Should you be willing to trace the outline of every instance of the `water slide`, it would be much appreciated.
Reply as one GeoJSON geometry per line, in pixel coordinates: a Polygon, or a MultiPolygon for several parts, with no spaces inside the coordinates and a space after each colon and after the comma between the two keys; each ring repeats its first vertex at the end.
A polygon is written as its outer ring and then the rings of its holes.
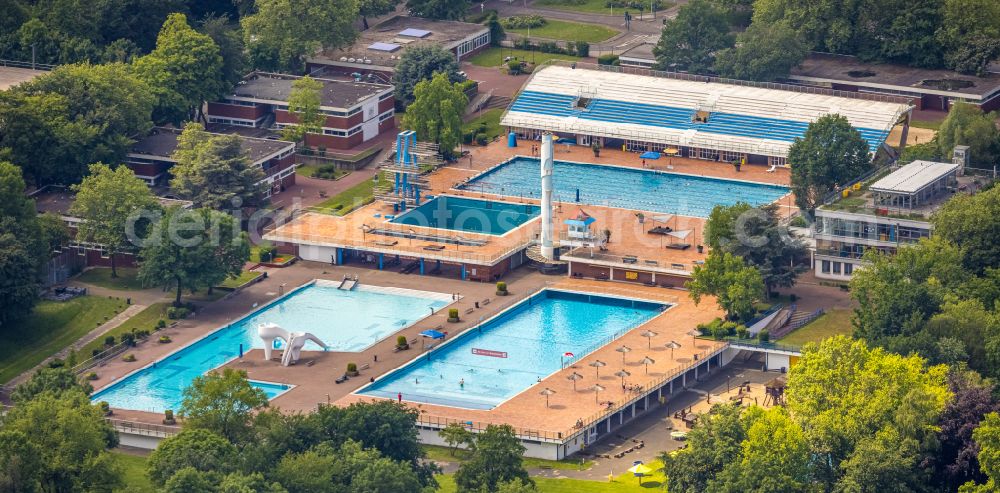
{"type": "Polygon", "coordinates": [[[306,332],[290,332],[281,327],[276,324],[270,323],[263,323],[258,326],[258,336],[264,341],[264,346],[265,360],[270,361],[274,347],[274,341],[279,338],[284,342],[285,346],[281,359],[282,366],[289,366],[299,360],[301,354],[301,350],[304,346],[306,342],[311,341],[326,350],[328,346],[314,334],[306,332]]]}

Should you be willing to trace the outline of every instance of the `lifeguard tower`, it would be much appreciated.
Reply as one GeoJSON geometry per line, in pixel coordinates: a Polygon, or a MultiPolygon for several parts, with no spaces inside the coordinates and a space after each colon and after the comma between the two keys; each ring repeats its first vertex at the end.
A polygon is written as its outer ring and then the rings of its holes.
{"type": "Polygon", "coordinates": [[[604,243],[599,241],[591,229],[591,226],[596,220],[582,209],[579,209],[574,217],[565,220],[564,223],[567,227],[566,235],[561,239],[561,246],[579,247],[583,246],[590,247],[600,246],[604,243]]]}

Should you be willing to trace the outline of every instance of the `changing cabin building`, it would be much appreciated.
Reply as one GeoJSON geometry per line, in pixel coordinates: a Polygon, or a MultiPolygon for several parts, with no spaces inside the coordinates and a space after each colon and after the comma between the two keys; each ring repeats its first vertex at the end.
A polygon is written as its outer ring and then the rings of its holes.
{"type": "MultiPolygon", "coordinates": [[[[322,85],[320,111],[326,116],[320,133],[308,133],[305,138],[305,146],[344,150],[354,148],[395,127],[393,85],[316,78],[322,85]]],[[[288,101],[293,82],[301,77],[273,73],[255,72],[250,74],[235,87],[230,95],[219,101],[208,103],[207,118],[209,123],[261,128],[274,127],[278,129],[297,124],[297,116],[289,112],[288,101]]]]}
{"type": "MultiPolygon", "coordinates": [[[[132,145],[127,154],[125,164],[141,179],[152,187],[165,185],[169,180],[169,169],[178,162],[173,156],[176,150],[181,130],[169,128],[155,127],[149,134],[132,145]]],[[[264,196],[268,197],[295,183],[295,144],[291,142],[239,136],[242,148],[247,154],[252,164],[259,166],[266,176],[260,183],[264,186],[264,196]]]]}
{"type": "Polygon", "coordinates": [[[546,130],[585,146],[594,144],[636,152],[671,150],[670,154],[704,160],[780,166],[785,166],[789,149],[794,140],[803,136],[810,123],[827,114],[844,115],[867,141],[871,152],[890,151],[885,141],[895,124],[904,124],[904,140],[912,107],[902,98],[831,91],[776,84],[723,82],[716,78],[587,64],[554,62],[548,66],[536,70],[502,118],[501,124],[525,139],[538,140],[546,130]]]}

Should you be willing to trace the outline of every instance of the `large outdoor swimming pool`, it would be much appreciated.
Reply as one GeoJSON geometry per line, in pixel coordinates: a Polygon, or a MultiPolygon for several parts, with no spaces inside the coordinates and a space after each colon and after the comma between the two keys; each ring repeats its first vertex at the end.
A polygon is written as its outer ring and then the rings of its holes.
{"type": "Polygon", "coordinates": [[[439,196],[393,219],[393,223],[437,228],[495,235],[502,235],[532,219],[540,214],[540,207],[534,205],[473,199],[449,196],[439,196]]]}
{"type": "MultiPolygon", "coordinates": [[[[167,409],[179,410],[183,391],[196,377],[237,357],[241,346],[246,350],[264,346],[257,335],[257,325],[266,322],[275,323],[290,331],[313,332],[333,351],[359,351],[426,316],[451,302],[451,295],[403,289],[359,285],[352,291],[336,289],[339,282],[317,281],[229,325],[218,330],[153,364],[115,383],[92,396],[93,401],[107,401],[114,408],[161,412],[167,409]]],[[[272,398],[287,390],[286,386],[263,383],[254,383],[272,398]]],[[[304,350],[322,350],[309,341],[304,350]]]]}
{"type": "MultiPolygon", "coordinates": [[[[575,202],[579,192],[579,203],[706,218],[716,205],[732,205],[738,202],[745,202],[755,206],[772,203],[789,192],[785,186],[697,176],[614,166],[555,161],[553,179],[554,201],[575,202]]],[[[540,166],[538,158],[516,157],[470,180],[462,189],[515,197],[540,198],[540,166]]]]}
{"type": "Polygon", "coordinates": [[[360,390],[360,394],[396,399],[400,393],[404,400],[472,409],[491,409],[559,369],[561,364],[580,358],[650,319],[665,309],[665,304],[546,289],[480,325],[462,334],[452,341],[360,390]],[[574,358],[562,359],[564,352],[574,353],[574,358]]]}

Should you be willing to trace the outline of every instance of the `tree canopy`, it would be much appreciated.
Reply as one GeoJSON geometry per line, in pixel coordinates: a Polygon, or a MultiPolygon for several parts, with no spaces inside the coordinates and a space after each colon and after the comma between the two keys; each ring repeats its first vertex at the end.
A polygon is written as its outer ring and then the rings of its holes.
{"type": "Polygon", "coordinates": [[[996,219],[1000,214],[1000,187],[995,186],[972,195],[956,194],[936,211],[932,219],[935,234],[959,246],[963,251],[962,263],[972,271],[981,274],[990,269],[1000,269],[1000,244],[997,240],[1000,236],[1000,226],[996,219]]]}
{"type": "Polygon", "coordinates": [[[78,185],[73,188],[76,193],[70,212],[83,220],[77,227],[77,239],[101,244],[110,255],[112,273],[112,277],[117,277],[116,263],[116,254],[134,249],[129,233],[129,226],[136,226],[135,218],[139,212],[153,212],[158,209],[158,202],[146,184],[136,177],[128,167],[120,166],[114,170],[100,162],[90,167],[90,174],[78,185]]]}
{"type": "Polygon", "coordinates": [[[751,24],[748,29],[737,36],[735,47],[723,49],[717,53],[714,69],[720,76],[735,79],[770,82],[787,76],[792,68],[800,64],[807,54],[807,50],[797,33],[783,22],[772,24],[759,22],[751,24]]]}
{"type": "Polygon", "coordinates": [[[516,480],[530,484],[534,484],[524,467],[522,457],[525,450],[519,439],[515,436],[513,428],[508,425],[489,425],[486,429],[476,435],[474,447],[468,460],[461,465],[455,475],[455,481],[461,492],[496,492],[500,484],[516,480]]]}
{"type": "Polygon", "coordinates": [[[393,74],[394,93],[397,100],[405,104],[411,104],[414,98],[414,89],[419,82],[430,79],[437,73],[444,73],[450,82],[460,82],[462,77],[459,73],[459,65],[453,53],[435,44],[422,44],[405,49],[402,54],[393,74]]]}
{"type": "Polygon", "coordinates": [[[468,0],[407,0],[406,6],[410,11],[412,15],[434,19],[443,20],[461,20],[464,16],[470,4],[468,0]]]}
{"type": "Polygon", "coordinates": [[[446,156],[451,156],[461,140],[462,126],[462,118],[468,99],[459,85],[450,81],[446,74],[437,72],[432,79],[419,82],[414,89],[415,99],[404,115],[402,122],[404,127],[415,131],[419,140],[439,144],[440,152],[446,156]]]}
{"type": "Polygon", "coordinates": [[[288,98],[288,112],[296,118],[298,124],[287,126],[281,130],[282,139],[294,142],[299,142],[303,141],[307,133],[322,134],[322,127],[326,120],[325,114],[321,112],[322,101],[321,92],[323,88],[323,83],[307,76],[292,81],[292,88],[288,98]]]}
{"type": "Polygon", "coordinates": [[[984,113],[975,106],[964,102],[957,102],[952,105],[948,115],[942,123],[936,135],[935,140],[938,145],[938,155],[951,158],[954,146],[961,145],[969,146],[969,153],[970,163],[974,166],[989,168],[1000,160],[1000,130],[997,129],[996,122],[1000,116],[997,112],[989,113],[984,113]]]}
{"type": "Polygon", "coordinates": [[[872,161],[867,143],[858,131],[854,129],[845,117],[836,114],[822,116],[814,122],[810,123],[803,137],[797,138],[789,149],[788,162],[791,167],[791,187],[796,199],[796,204],[804,211],[811,215],[824,197],[835,190],[837,186],[844,186],[854,179],[860,178],[871,166],[872,161]]]}
{"type": "Polygon", "coordinates": [[[173,176],[170,183],[171,188],[178,196],[191,201],[197,206],[220,210],[259,206],[263,200],[263,192],[259,183],[264,177],[263,170],[251,162],[247,153],[243,150],[241,137],[234,135],[216,135],[206,132],[200,124],[188,123],[181,134],[173,156],[177,163],[169,170],[173,176]]]}
{"type": "Polygon", "coordinates": [[[353,24],[359,13],[358,0],[256,0],[254,4],[257,11],[241,20],[244,38],[253,66],[262,69],[297,73],[304,69],[305,58],[320,49],[332,49],[348,45],[355,39],[356,33],[353,24]]]}
{"type": "Polygon", "coordinates": [[[746,320],[754,314],[754,304],[764,298],[765,288],[761,272],[755,267],[747,265],[743,258],[720,250],[711,250],[704,264],[695,266],[691,278],[684,286],[689,290],[689,295],[697,306],[705,294],[715,296],[719,307],[726,312],[728,318],[734,320],[746,320]]]}
{"type": "Polygon", "coordinates": [[[268,406],[268,400],[264,391],[251,385],[247,379],[246,372],[226,368],[220,372],[214,372],[195,378],[185,390],[181,413],[189,427],[197,429],[207,429],[233,442],[238,441],[248,433],[251,425],[252,413],[268,406]]]}
{"type": "Polygon", "coordinates": [[[657,68],[663,70],[676,70],[697,73],[704,73],[713,69],[716,51],[732,46],[733,40],[725,13],[709,0],[694,0],[680,7],[676,19],[667,21],[662,31],[661,36],[653,51],[657,61],[657,68]]]}

